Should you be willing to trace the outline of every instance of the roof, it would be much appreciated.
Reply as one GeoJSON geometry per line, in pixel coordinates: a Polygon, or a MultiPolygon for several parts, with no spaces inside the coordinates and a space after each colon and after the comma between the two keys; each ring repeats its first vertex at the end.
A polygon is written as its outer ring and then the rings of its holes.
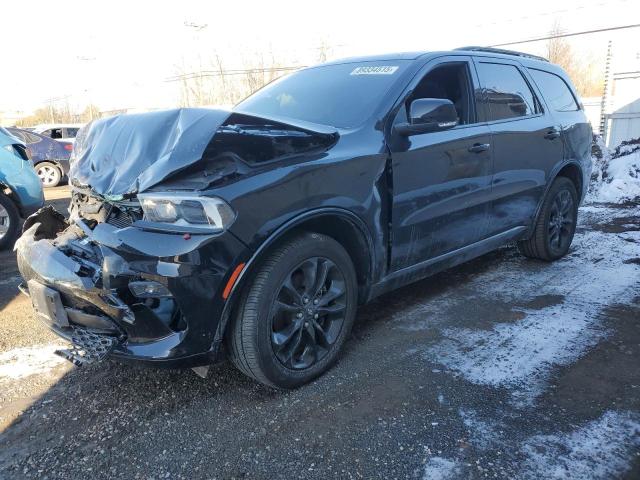
{"type": "Polygon", "coordinates": [[[36,130],[42,130],[50,128],[64,128],[66,127],[79,128],[85,125],[82,123],[52,123],[50,124],[40,124],[33,127],[36,130]]]}
{"type": "Polygon", "coordinates": [[[542,57],[522,52],[488,47],[470,46],[447,51],[425,51],[388,53],[376,55],[350,57],[336,60],[318,65],[316,66],[346,63],[353,63],[383,61],[404,60],[416,60],[422,57],[441,55],[470,55],[489,56],[509,59],[513,59],[514,56],[521,60],[537,62],[542,62],[549,64],[548,60],[542,57]]]}

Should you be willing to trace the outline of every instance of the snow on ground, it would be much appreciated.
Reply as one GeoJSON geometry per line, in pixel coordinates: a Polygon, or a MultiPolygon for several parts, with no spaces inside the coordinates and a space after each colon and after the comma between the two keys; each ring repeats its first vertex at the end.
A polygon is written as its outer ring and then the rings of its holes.
{"type": "Polygon", "coordinates": [[[624,412],[609,411],[598,419],[569,433],[549,435],[539,435],[532,437],[525,442],[522,448],[527,457],[524,466],[523,479],[567,479],[588,478],[593,480],[613,478],[617,478],[627,470],[629,459],[635,449],[640,448],[640,415],[624,412]]]}
{"type": "Polygon", "coordinates": [[[593,165],[592,185],[589,190],[588,200],[594,202],[623,203],[640,201],[640,139],[631,140],[623,143],[617,147],[612,152],[608,151],[602,140],[598,137],[596,143],[596,149],[600,151],[601,155],[592,157],[593,165]]]}
{"type": "Polygon", "coordinates": [[[630,201],[637,201],[640,197],[640,150],[636,150],[635,152],[611,159],[608,166],[607,171],[610,181],[606,180],[601,184],[599,195],[599,200],[605,202],[622,203],[630,201]]]}
{"type": "MultiPolygon", "coordinates": [[[[591,204],[581,208],[579,225],[570,254],[555,263],[533,263],[511,250],[487,270],[473,274],[461,287],[467,292],[466,299],[478,308],[488,304],[486,323],[467,324],[463,315],[459,316],[461,325],[447,328],[441,320],[463,310],[456,299],[446,292],[419,307],[431,318],[401,326],[409,330],[437,330],[441,336],[425,349],[413,349],[431,364],[436,364],[472,383],[507,390],[512,400],[505,411],[491,413],[462,408],[457,413],[466,429],[469,442],[480,452],[508,451],[511,458],[518,458],[518,465],[512,475],[525,480],[587,478],[595,480],[620,477],[629,469],[631,458],[640,448],[640,414],[610,410],[594,420],[557,433],[545,430],[526,435],[518,442],[512,419],[520,417],[535,408],[537,398],[547,390],[553,377],[563,367],[574,363],[610,333],[604,320],[608,306],[631,303],[640,275],[637,261],[640,256],[640,207],[613,208],[600,204],[591,204]],[[526,271],[521,267],[524,261],[529,265],[526,271]],[[505,316],[504,309],[510,309],[510,315],[505,316]],[[621,232],[611,227],[624,227],[621,232]]],[[[446,458],[427,456],[423,478],[466,478],[476,471],[461,448],[459,456],[446,458]]]]}
{"type": "Polygon", "coordinates": [[[45,344],[26,347],[18,348],[0,353],[0,381],[21,379],[32,375],[43,374],[50,371],[60,364],[66,362],[62,357],[54,354],[55,351],[63,347],[59,344],[45,344]]]}
{"type": "Polygon", "coordinates": [[[441,457],[431,457],[426,464],[424,469],[423,480],[447,480],[457,478],[460,472],[460,467],[457,462],[441,457]]]}
{"type": "MultiPolygon", "coordinates": [[[[625,262],[640,255],[640,232],[634,231],[616,234],[591,230],[576,234],[571,254],[555,263],[540,263],[536,272],[523,275],[519,263],[530,261],[517,255],[504,260],[490,271],[475,275],[465,288],[475,294],[479,302],[517,303],[524,306],[511,308],[517,320],[508,322],[494,322],[491,328],[468,326],[442,329],[442,340],[423,351],[424,357],[431,362],[441,364],[473,383],[510,389],[515,405],[529,405],[543,392],[554,369],[574,362],[607,335],[606,325],[601,325],[600,314],[609,305],[629,302],[633,296],[633,280],[639,277],[638,266],[631,262],[625,262]],[[536,299],[542,299],[542,306],[536,304],[536,299]],[[568,278],[581,281],[567,281],[568,278]]],[[[449,315],[457,306],[445,295],[422,307],[435,315],[429,323],[406,325],[408,329],[432,328],[437,327],[439,315],[449,315]]],[[[607,209],[592,207],[591,215],[607,215],[607,209]]]]}

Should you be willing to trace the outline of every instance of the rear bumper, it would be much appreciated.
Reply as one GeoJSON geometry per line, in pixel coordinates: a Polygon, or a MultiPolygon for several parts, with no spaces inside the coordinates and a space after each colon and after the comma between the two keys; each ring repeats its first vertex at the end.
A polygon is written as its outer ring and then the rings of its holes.
{"type": "Polygon", "coordinates": [[[119,229],[107,224],[100,224],[92,231],[79,225],[59,225],[55,238],[42,238],[48,225],[61,219],[52,219],[52,210],[43,209],[16,244],[18,266],[25,281],[48,287],[60,294],[63,322],[44,321],[58,335],[70,339],[74,328],[79,327],[116,340],[109,356],[121,359],[171,367],[190,367],[213,363],[218,356],[219,340],[216,335],[224,307],[221,291],[235,260],[245,251],[245,245],[231,235],[193,235],[188,240],[180,235],[145,231],[132,227],[119,229]],[[138,298],[129,290],[129,283],[133,281],[154,282],[165,286],[170,295],[156,298],[138,298]]]}

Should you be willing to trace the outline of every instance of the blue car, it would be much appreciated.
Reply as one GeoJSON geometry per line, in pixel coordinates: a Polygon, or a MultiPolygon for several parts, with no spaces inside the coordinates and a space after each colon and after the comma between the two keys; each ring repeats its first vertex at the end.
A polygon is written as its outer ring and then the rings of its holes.
{"type": "Polygon", "coordinates": [[[32,163],[28,156],[25,144],[13,136],[5,129],[0,126],[0,250],[8,248],[12,246],[18,234],[20,218],[25,218],[43,206],[44,198],[41,182],[33,167],[32,163]]]}
{"type": "Polygon", "coordinates": [[[60,184],[64,177],[68,174],[69,168],[69,159],[73,146],[73,142],[56,141],[41,134],[17,128],[6,128],[10,134],[24,142],[33,161],[34,167],[44,187],[54,187],[60,184]]]}

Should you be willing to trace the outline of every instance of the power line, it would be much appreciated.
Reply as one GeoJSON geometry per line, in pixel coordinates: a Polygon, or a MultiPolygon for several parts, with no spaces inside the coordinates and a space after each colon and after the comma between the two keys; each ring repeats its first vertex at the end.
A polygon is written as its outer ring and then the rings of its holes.
{"type": "Polygon", "coordinates": [[[575,36],[619,30],[640,27],[640,24],[630,24],[632,25],[627,25],[597,29],[578,32],[574,32],[570,33],[549,35],[548,36],[529,39],[517,41],[501,43],[497,44],[489,45],[491,47],[498,47],[518,44],[534,42],[559,38],[575,36]]]}
{"type": "MultiPolygon", "coordinates": [[[[500,19],[487,23],[481,23],[473,26],[473,28],[485,28],[490,25],[503,25],[506,23],[510,23],[542,17],[566,13],[575,12],[579,10],[586,10],[594,8],[606,7],[610,7],[612,2],[610,1],[602,1],[598,3],[590,5],[582,5],[572,8],[564,8],[564,9],[547,12],[542,12],[509,19],[500,19]]],[[[631,0],[617,0],[618,3],[625,3],[631,0]]]]}
{"type": "Polygon", "coordinates": [[[191,72],[166,78],[164,82],[173,82],[183,80],[194,79],[202,77],[214,77],[236,75],[241,75],[253,73],[278,72],[281,72],[297,70],[306,67],[301,65],[299,66],[271,67],[265,68],[236,69],[217,71],[211,71],[213,70],[198,72],[191,72]]]}

